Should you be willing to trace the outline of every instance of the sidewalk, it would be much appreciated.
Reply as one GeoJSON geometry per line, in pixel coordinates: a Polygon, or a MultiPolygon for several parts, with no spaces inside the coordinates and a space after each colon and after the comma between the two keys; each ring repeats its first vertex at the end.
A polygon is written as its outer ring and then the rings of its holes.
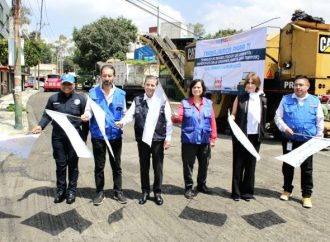
{"type": "MultiPolygon", "coordinates": [[[[28,89],[29,90],[22,91],[22,101],[23,109],[26,111],[23,111],[22,116],[23,129],[22,130],[18,130],[14,128],[15,122],[15,113],[13,112],[7,111],[6,109],[10,104],[14,104],[13,95],[9,94],[0,98],[0,137],[3,135],[13,135],[24,134],[28,132],[28,123],[26,109],[26,105],[30,96],[38,92],[38,90],[28,89]]],[[[4,152],[0,152],[0,162],[4,160],[9,154],[4,152]]]]}

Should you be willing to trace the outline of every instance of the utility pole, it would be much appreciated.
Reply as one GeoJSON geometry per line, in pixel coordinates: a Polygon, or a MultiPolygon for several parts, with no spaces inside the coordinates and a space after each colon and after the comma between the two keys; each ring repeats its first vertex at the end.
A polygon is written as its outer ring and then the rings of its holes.
{"type": "MultiPolygon", "coordinates": [[[[41,32],[42,24],[43,4],[44,0],[42,0],[41,3],[40,17],[39,28],[39,36],[38,40],[41,40],[41,32]]],[[[37,86],[36,84],[37,88],[38,89],[39,89],[40,73],[40,59],[38,62],[37,73],[38,77],[37,86]]],[[[38,36],[38,34],[35,35],[38,36]]]]}
{"type": "Polygon", "coordinates": [[[159,36],[160,35],[159,24],[159,6],[157,6],[157,35],[159,36]]]}
{"type": "Polygon", "coordinates": [[[23,128],[22,121],[22,88],[21,84],[22,80],[21,69],[21,46],[20,35],[21,13],[21,0],[12,0],[13,11],[14,17],[14,34],[15,50],[14,59],[15,63],[14,70],[14,76],[15,86],[13,92],[14,101],[15,107],[15,124],[14,128],[20,130],[24,129],[23,128]]]}

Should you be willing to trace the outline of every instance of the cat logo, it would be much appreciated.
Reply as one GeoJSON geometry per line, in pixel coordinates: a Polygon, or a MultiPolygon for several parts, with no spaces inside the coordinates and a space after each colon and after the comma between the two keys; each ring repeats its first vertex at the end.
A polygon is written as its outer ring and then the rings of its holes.
{"type": "Polygon", "coordinates": [[[319,53],[321,53],[330,54],[330,36],[328,35],[320,35],[319,40],[319,53]]]}

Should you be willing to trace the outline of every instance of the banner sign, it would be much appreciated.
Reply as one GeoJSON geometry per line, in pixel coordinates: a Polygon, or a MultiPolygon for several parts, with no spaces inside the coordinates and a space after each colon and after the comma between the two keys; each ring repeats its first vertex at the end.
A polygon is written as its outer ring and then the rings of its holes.
{"type": "Polygon", "coordinates": [[[261,90],[263,86],[264,71],[266,52],[266,40],[267,28],[259,28],[223,38],[197,41],[196,46],[195,58],[194,79],[203,79],[209,91],[215,90],[228,92],[233,91],[239,91],[244,90],[243,83],[245,78],[249,72],[254,72],[258,74],[261,80],[261,90]]]}

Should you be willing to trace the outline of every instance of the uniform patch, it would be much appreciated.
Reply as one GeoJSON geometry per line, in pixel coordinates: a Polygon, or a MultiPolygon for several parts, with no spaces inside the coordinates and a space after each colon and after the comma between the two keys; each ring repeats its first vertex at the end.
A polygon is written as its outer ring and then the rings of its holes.
{"type": "Polygon", "coordinates": [[[79,99],[75,99],[74,102],[75,105],[79,105],[81,103],[79,99]]]}

